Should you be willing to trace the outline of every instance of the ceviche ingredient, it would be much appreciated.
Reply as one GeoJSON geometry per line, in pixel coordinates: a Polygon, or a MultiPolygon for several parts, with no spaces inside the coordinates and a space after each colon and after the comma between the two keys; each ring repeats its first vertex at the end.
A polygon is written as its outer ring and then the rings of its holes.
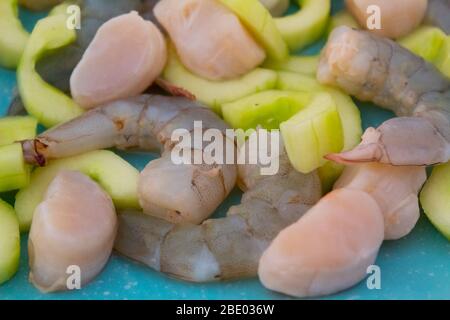
{"type": "Polygon", "coordinates": [[[28,116],[19,116],[15,117],[6,117],[0,118],[0,146],[1,146],[28,139],[34,138],[36,134],[37,126],[37,120],[32,117],[28,116]]]}
{"type": "Polygon", "coordinates": [[[287,91],[275,90],[268,90],[222,105],[222,113],[224,120],[234,128],[248,129],[260,127],[267,129],[278,129],[281,123],[289,119],[307,105],[311,99],[311,94],[304,92],[287,91]]]}
{"type": "Polygon", "coordinates": [[[352,15],[346,10],[342,10],[332,16],[328,27],[328,34],[332,32],[335,28],[343,26],[347,26],[351,28],[358,29],[359,27],[358,23],[352,15]]]}
{"type": "Polygon", "coordinates": [[[62,2],[64,1],[62,0],[19,0],[20,5],[32,10],[43,10],[49,8],[62,2]]]}
{"type": "Polygon", "coordinates": [[[428,0],[398,0],[394,1],[388,0],[346,0],[346,4],[348,9],[356,19],[361,27],[381,36],[396,39],[408,34],[420,25],[426,13],[428,0]],[[380,28],[371,28],[372,20],[378,18],[380,18],[380,28]],[[377,9],[372,9],[375,5],[377,9]]]}
{"type": "Polygon", "coordinates": [[[262,47],[255,41],[236,16],[218,1],[212,0],[162,0],[154,7],[154,12],[158,20],[169,34],[183,65],[196,74],[210,80],[223,80],[235,78],[245,74],[253,69],[264,61],[266,55],[262,47]]]}
{"type": "Polygon", "coordinates": [[[50,127],[68,120],[81,114],[84,110],[79,106],[68,96],[56,88],[45,82],[35,70],[35,66],[38,59],[45,53],[62,47],[74,41],[76,36],[76,31],[66,28],[67,15],[59,14],[40,20],[36,25],[27,44],[23,57],[19,65],[17,73],[19,90],[21,98],[28,113],[34,117],[42,124],[47,127],[50,127]]]}
{"type": "Polygon", "coordinates": [[[370,128],[364,133],[362,144],[351,151],[328,156],[330,159],[343,163],[368,162],[379,162],[396,165],[430,165],[447,162],[450,157],[450,80],[443,75],[433,66],[393,41],[367,32],[354,30],[347,27],[340,27],[333,32],[322,54],[317,76],[320,83],[338,86],[348,93],[364,101],[372,101],[378,105],[394,111],[399,117],[384,122],[378,129],[370,128]]]}
{"type": "Polygon", "coordinates": [[[382,213],[378,204],[370,195],[363,191],[350,189],[338,189],[325,196],[297,222],[280,232],[263,254],[260,260],[258,271],[259,278],[263,285],[272,290],[298,297],[313,297],[331,294],[348,288],[356,284],[367,275],[367,268],[374,263],[384,237],[384,226],[382,213]]]}
{"type": "Polygon", "coordinates": [[[99,28],[94,38],[86,50],[81,60],[74,70],[70,79],[72,96],[77,103],[84,108],[89,109],[108,102],[137,95],[149,87],[162,71],[165,65],[167,57],[166,43],[162,34],[154,24],[141,18],[137,12],[133,12],[116,17],[108,21],[99,28]]]}
{"type": "Polygon", "coordinates": [[[7,144],[9,145],[0,146],[0,192],[15,190],[26,186],[29,182],[30,169],[25,162],[22,149],[20,143],[7,144]]]}
{"type": "Polygon", "coordinates": [[[288,48],[281,35],[271,15],[258,0],[249,0],[245,1],[233,0],[218,0],[239,17],[239,18],[251,33],[256,40],[263,46],[269,59],[277,61],[284,61],[288,56],[289,52],[288,48]]]}
{"type": "Polygon", "coordinates": [[[284,14],[287,10],[290,4],[290,0],[258,0],[268,9],[272,16],[280,16],[284,14]]]}
{"type": "Polygon", "coordinates": [[[0,285],[12,278],[19,268],[20,250],[20,237],[19,226],[16,215],[13,208],[8,204],[0,199],[0,285]]]}
{"type": "Polygon", "coordinates": [[[240,204],[229,209],[226,217],[206,220],[200,225],[185,224],[175,225],[162,220],[135,212],[122,212],[119,216],[119,231],[114,248],[120,253],[132,259],[139,261],[156,270],[167,274],[172,277],[195,282],[215,281],[255,276],[257,272],[258,262],[262,252],[267,247],[278,232],[295,221],[321,197],[320,181],[316,173],[305,175],[293,170],[281,144],[280,150],[273,150],[273,157],[280,155],[280,170],[276,176],[261,176],[259,165],[240,165],[240,180],[245,192],[240,204]]]}
{"type": "Polygon", "coordinates": [[[336,150],[342,150],[343,146],[343,133],[342,124],[336,104],[331,96],[326,93],[318,93],[313,98],[311,102],[304,108],[291,118],[280,125],[281,134],[286,145],[286,150],[293,167],[300,172],[304,173],[308,173],[315,170],[325,164],[324,156],[336,150]]]}
{"type": "Polygon", "coordinates": [[[8,68],[16,68],[22,55],[29,37],[29,35],[23,27],[18,17],[17,0],[2,0],[0,3],[0,30],[3,30],[0,34],[0,66],[8,68]]]}
{"type": "MultiPolygon", "coordinates": [[[[149,163],[139,177],[139,200],[144,212],[176,223],[183,222],[199,223],[214,212],[234,187],[236,179],[236,165],[204,164],[178,165],[173,161],[172,150],[178,142],[172,140],[173,131],[184,129],[185,139],[192,140],[187,136],[197,130],[202,134],[202,129],[197,129],[195,122],[202,121],[203,130],[211,128],[221,130],[224,143],[223,154],[215,155],[224,160],[227,152],[235,149],[234,141],[225,136],[225,129],[230,128],[215,113],[199,104],[184,98],[149,95],[143,95],[137,97],[113,102],[92,110],[73,120],[43,133],[35,139],[23,142],[25,158],[31,163],[45,164],[47,160],[80,154],[88,151],[113,147],[121,149],[138,149],[152,151],[162,151],[162,157],[149,163]]],[[[203,156],[206,145],[197,145],[193,143],[191,147],[186,146],[194,155],[196,151],[203,156]]]]}
{"type": "Polygon", "coordinates": [[[69,171],[60,171],[48,187],[44,200],[36,208],[29,236],[28,244],[30,271],[29,279],[41,292],[51,292],[68,290],[67,280],[70,275],[70,266],[78,266],[81,285],[85,285],[98,275],[106,264],[110,256],[117,230],[117,216],[111,199],[107,193],[88,177],[79,172],[69,171]]]}
{"type": "Polygon", "coordinates": [[[296,2],[299,4],[300,10],[296,13],[275,19],[276,25],[286,43],[291,51],[297,51],[307,46],[320,39],[328,25],[331,8],[331,0],[297,0],[296,2]]]}
{"type": "Polygon", "coordinates": [[[449,163],[435,167],[430,177],[426,183],[420,195],[420,200],[425,213],[429,219],[433,224],[446,238],[450,240],[450,203],[449,199],[450,195],[450,163],[449,163]]]}
{"type": "Polygon", "coordinates": [[[308,75],[315,76],[319,62],[319,56],[290,56],[287,60],[281,61],[267,61],[264,65],[264,67],[280,71],[288,71],[308,75]]]}
{"type": "Polygon", "coordinates": [[[176,54],[175,50],[169,48],[169,55],[168,62],[163,73],[162,77],[169,82],[190,92],[195,96],[197,100],[213,109],[216,113],[220,113],[222,104],[234,101],[249,95],[274,88],[277,82],[277,72],[267,69],[257,68],[238,78],[224,81],[213,81],[202,78],[190,72],[186,68],[180,61],[176,54]]]}
{"type": "Polygon", "coordinates": [[[135,168],[113,152],[104,150],[98,150],[63,159],[55,160],[45,167],[41,168],[36,168],[31,175],[30,184],[26,187],[20,190],[16,195],[15,208],[20,225],[21,232],[27,232],[30,227],[35,209],[44,199],[46,190],[54,178],[63,170],[68,170],[79,171],[87,175],[97,182],[109,195],[118,209],[133,208],[140,208],[137,195],[137,189],[139,173],[135,168]]]}
{"type": "Polygon", "coordinates": [[[379,205],[384,217],[385,240],[395,240],[403,237],[410,233],[415,226],[420,216],[420,211],[418,198],[418,194],[426,179],[426,171],[424,167],[404,166],[395,167],[390,165],[375,163],[363,164],[347,166],[340,178],[333,187],[336,189],[342,188],[349,189],[353,189],[365,191],[375,199],[379,205]]]}
{"type": "Polygon", "coordinates": [[[450,34],[450,0],[428,0],[428,5],[427,12],[425,18],[425,22],[438,27],[444,31],[447,35],[450,34]]]}

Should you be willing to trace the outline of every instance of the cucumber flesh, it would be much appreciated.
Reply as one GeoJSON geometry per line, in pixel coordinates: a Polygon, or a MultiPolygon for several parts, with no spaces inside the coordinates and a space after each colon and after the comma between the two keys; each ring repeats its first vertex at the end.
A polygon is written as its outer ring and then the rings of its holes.
{"type": "Polygon", "coordinates": [[[15,208],[19,221],[21,231],[25,232],[29,230],[35,208],[43,199],[48,186],[57,174],[63,169],[79,171],[87,175],[97,182],[111,197],[117,208],[132,208],[139,209],[137,193],[137,184],[139,172],[122,158],[110,151],[103,150],[99,150],[76,156],[52,161],[48,166],[35,169],[31,175],[30,184],[18,192],[16,196],[15,208]]]}
{"type": "Polygon", "coordinates": [[[265,68],[272,69],[279,71],[286,71],[298,73],[313,76],[316,74],[319,63],[319,56],[291,56],[285,61],[280,62],[272,61],[267,61],[264,65],[265,68]]]}
{"type": "Polygon", "coordinates": [[[0,199],[0,285],[12,278],[17,271],[19,266],[20,252],[20,239],[19,224],[13,208],[8,204],[0,199]]]}
{"type": "Polygon", "coordinates": [[[403,38],[398,41],[401,45],[433,64],[439,54],[441,49],[444,42],[447,37],[445,33],[441,30],[439,28],[427,26],[422,26],[407,36],[403,38]]]}
{"type": "Polygon", "coordinates": [[[208,106],[216,112],[220,114],[222,105],[229,102],[235,101],[246,96],[259,92],[271,89],[276,86],[278,76],[276,72],[271,70],[258,68],[243,76],[237,79],[225,81],[210,81],[193,74],[184,67],[177,56],[174,49],[170,47],[168,63],[163,73],[163,78],[169,82],[190,92],[201,102],[208,106]]]}
{"type": "Polygon", "coordinates": [[[286,122],[283,122],[280,127],[287,153],[291,162],[295,169],[305,174],[317,169],[326,163],[324,156],[328,154],[342,150],[344,142],[342,124],[336,104],[330,94],[324,93],[318,93],[312,100],[310,104],[286,122]]]}
{"type": "Polygon", "coordinates": [[[359,29],[360,27],[358,23],[354,18],[348,11],[344,10],[342,10],[331,17],[327,33],[329,34],[336,28],[342,26],[346,26],[352,28],[359,29]]]}
{"type": "Polygon", "coordinates": [[[0,146],[0,192],[4,192],[19,189],[28,185],[30,176],[30,169],[28,165],[24,162],[22,147],[20,143],[9,144],[11,145],[0,146]]]}
{"type": "Polygon", "coordinates": [[[34,138],[36,134],[37,126],[37,120],[31,117],[27,116],[16,116],[12,117],[6,117],[0,118],[0,146],[11,144],[20,141],[34,138]]]}
{"type": "Polygon", "coordinates": [[[432,223],[449,241],[450,239],[450,163],[438,166],[434,168],[430,177],[421,192],[420,197],[420,201],[426,215],[432,223]]]}

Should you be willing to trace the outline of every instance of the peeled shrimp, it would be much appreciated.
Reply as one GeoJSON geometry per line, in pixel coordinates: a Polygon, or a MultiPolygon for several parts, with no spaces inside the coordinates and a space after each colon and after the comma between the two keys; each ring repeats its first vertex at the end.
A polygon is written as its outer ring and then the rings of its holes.
{"type": "Polygon", "coordinates": [[[313,205],[320,199],[321,193],[320,180],[316,172],[306,175],[295,171],[291,166],[282,144],[278,153],[280,160],[280,169],[276,176],[261,176],[257,165],[240,165],[240,180],[246,191],[242,198],[241,204],[230,208],[225,218],[207,220],[200,225],[175,225],[162,220],[135,212],[122,212],[119,216],[119,229],[115,247],[118,252],[132,259],[139,261],[156,270],[173,277],[195,282],[201,282],[232,279],[256,276],[259,258],[279,231],[296,221],[313,205]]]}
{"type": "Polygon", "coordinates": [[[346,4],[348,9],[357,20],[361,27],[368,29],[368,23],[370,16],[374,13],[367,9],[371,6],[376,6],[380,9],[381,29],[371,29],[370,31],[381,36],[396,39],[406,35],[413,31],[422,21],[427,10],[427,0],[350,0],[346,0],[346,4]]]}
{"type": "Polygon", "coordinates": [[[425,22],[440,28],[444,31],[447,35],[450,34],[450,0],[428,0],[428,8],[425,19],[425,22]]]}
{"type": "Polygon", "coordinates": [[[72,266],[80,267],[81,285],[85,285],[98,275],[109,259],[112,249],[117,229],[117,218],[111,198],[94,182],[82,174],[77,172],[63,171],[58,174],[50,185],[44,200],[36,209],[31,228],[28,245],[30,261],[30,281],[43,292],[54,292],[68,289],[67,282],[72,266]]]}
{"type": "Polygon", "coordinates": [[[323,198],[297,222],[284,230],[278,235],[262,256],[259,264],[258,275],[263,285],[272,290],[298,297],[311,297],[331,294],[351,287],[365,277],[368,266],[374,263],[384,237],[383,218],[380,208],[375,200],[367,193],[359,190],[347,189],[339,189],[330,193],[323,198]]]}
{"type": "Polygon", "coordinates": [[[143,20],[136,11],[113,18],[99,28],[93,40],[85,52],[81,60],[74,70],[70,79],[72,96],[77,103],[84,108],[89,109],[108,102],[137,95],[149,87],[162,71],[167,59],[167,51],[165,39],[160,31],[152,22],[143,20]]]}
{"type": "Polygon", "coordinates": [[[378,105],[394,111],[399,117],[386,121],[377,129],[369,128],[365,133],[361,144],[352,151],[328,156],[332,160],[343,163],[378,162],[395,165],[430,165],[447,162],[450,158],[450,81],[433,66],[394,42],[367,32],[354,30],[347,27],[341,27],[334,30],[321,56],[317,76],[320,83],[338,86],[348,93],[364,101],[371,101],[378,105]]]}
{"type": "Polygon", "coordinates": [[[415,226],[420,216],[420,209],[419,205],[418,194],[426,179],[426,169],[423,167],[409,167],[405,166],[395,167],[390,165],[373,163],[348,166],[334,186],[335,190],[340,188],[361,190],[367,192],[376,200],[379,205],[384,217],[384,226],[385,240],[395,240],[403,237],[410,233],[415,226]]]}
{"type": "Polygon", "coordinates": [[[211,80],[223,80],[237,77],[250,71],[263,62],[266,56],[264,51],[244,27],[238,18],[222,4],[215,0],[161,0],[155,7],[154,12],[157,19],[167,31],[183,64],[194,73],[211,80]]]}
{"type": "MultiPolygon", "coordinates": [[[[219,129],[224,135],[228,126],[211,110],[185,98],[170,97],[151,95],[143,95],[135,98],[113,102],[89,111],[69,122],[44,132],[35,139],[23,142],[24,156],[29,163],[44,165],[50,159],[65,157],[93,150],[115,147],[122,149],[137,149],[162,152],[162,157],[149,163],[141,174],[138,188],[140,203],[146,213],[177,223],[186,222],[199,223],[209,216],[222,202],[235,186],[237,171],[236,164],[207,164],[177,165],[172,160],[172,150],[177,143],[171,140],[175,129],[183,129],[194,133],[196,121],[202,121],[204,131],[210,128],[219,129]]],[[[226,158],[226,152],[235,149],[234,140],[225,137],[224,142],[223,155],[216,156],[226,158]]],[[[205,147],[193,144],[194,152],[203,153],[205,147]]]]}

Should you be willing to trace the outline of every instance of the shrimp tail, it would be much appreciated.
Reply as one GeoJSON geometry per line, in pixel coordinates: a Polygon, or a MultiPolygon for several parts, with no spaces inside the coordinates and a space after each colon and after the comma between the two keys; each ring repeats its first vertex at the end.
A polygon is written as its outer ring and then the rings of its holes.
{"type": "Polygon", "coordinates": [[[371,162],[377,162],[386,164],[406,166],[413,165],[431,165],[446,162],[449,157],[450,151],[450,145],[443,136],[430,122],[423,118],[413,117],[400,117],[391,119],[382,124],[379,128],[368,128],[362,138],[362,143],[352,150],[337,154],[331,154],[326,156],[327,159],[343,164],[349,164],[371,162]]]}

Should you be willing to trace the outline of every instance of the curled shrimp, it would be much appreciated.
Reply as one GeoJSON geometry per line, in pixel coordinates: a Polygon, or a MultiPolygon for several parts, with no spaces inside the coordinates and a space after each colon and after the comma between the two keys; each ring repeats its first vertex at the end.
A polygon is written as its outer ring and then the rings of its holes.
{"type": "Polygon", "coordinates": [[[450,0],[428,0],[428,7],[427,12],[425,16],[425,22],[438,27],[448,34],[450,34],[450,0]]]}
{"type": "Polygon", "coordinates": [[[394,112],[399,117],[386,121],[378,129],[370,128],[363,135],[362,143],[353,150],[339,154],[329,155],[327,158],[341,163],[378,162],[395,165],[430,165],[447,162],[450,158],[450,80],[443,75],[433,66],[391,40],[367,32],[354,30],[347,27],[341,27],[334,30],[321,56],[317,76],[320,83],[338,86],[350,94],[364,101],[371,101],[394,112]]]}
{"type": "Polygon", "coordinates": [[[229,209],[226,217],[206,220],[200,225],[185,224],[177,225],[137,212],[122,212],[119,216],[119,229],[115,244],[115,248],[119,253],[175,278],[196,282],[204,282],[256,276],[259,258],[279,231],[296,221],[313,205],[320,199],[321,193],[320,180],[316,172],[305,175],[294,170],[290,164],[282,144],[280,150],[280,170],[275,176],[261,176],[257,165],[239,165],[240,180],[246,191],[240,204],[229,209]]]}
{"type": "MultiPolygon", "coordinates": [[[[224,160],[228,151],[235,151],[235,141],[225,136],[225,131],[228,127],[213,111],[185,98],[150,95],[143,95],[134,98],[113,102],[91,110],[75,119],[45,132],[34,139],[23,142],[24,158],[31,164],[45,165],[48,160],[75,155],[93,150],[115,147],[122,149],[136,149],[162,152],[162,157],[149,163],[140,175],[138,190],[140,203],[146,213],[177,223],[185,222],[200,223],[217,208],[235,186],[237,171],[236,164],[189,164],[177,165],[172,160],[172,149],[177,145],[172,139],[173,132],[178,129],[183,129],[189,132],[195,131],[195,121],[202,121],[203,129],[214,128],[223,132],[225,145],[223,154],[224,160]]],[[[204,153],[204,146],[193,145],[194,153],[204,153]]]]}

